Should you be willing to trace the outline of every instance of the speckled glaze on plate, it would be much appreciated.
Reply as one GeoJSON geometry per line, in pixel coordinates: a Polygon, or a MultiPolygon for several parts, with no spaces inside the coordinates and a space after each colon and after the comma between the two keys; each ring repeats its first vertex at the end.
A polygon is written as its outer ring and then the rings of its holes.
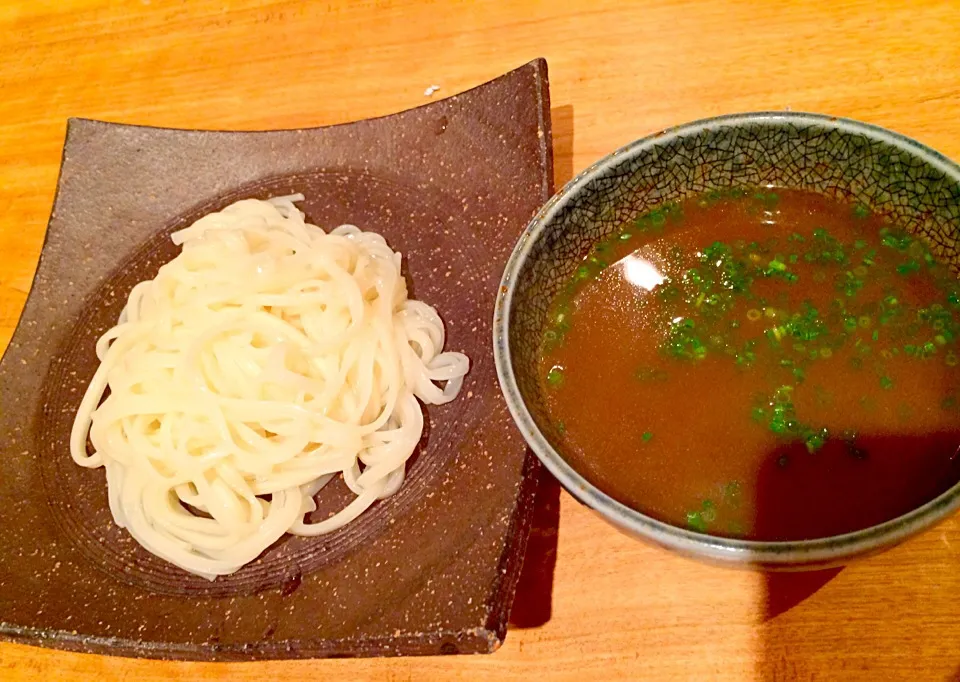
{"type": "MultiPolygon", "coordinates": [[[[473,90],[392,116],[327,128],[246,133],[172,130],[70,120],[57,194],[36,278],[16,333],[0,365],[0,445],[5,462],[0,482],[0,503],[8,513],[0,529],[0,637],[73,650],[132,656],[208,660],[490,652],[502,643],[528,531],[538,464],[514,429],[497,383],[490,345],[490,309],[502,269],[518,232],[553,191],[547,65],[540,59],[473,90]],[[427,410],[427,427],[402,489],[342,530],[317,538],[285,537],[238,573],[211,582],[186,573],[146,552],[111,521],[103,471],[75,467],[68,452],[69,430],[83,390],[96,368],[94,340],[116,320],[130,288],[178,253],[168,235],[203,214],[242,198],[294,193],[307,195],[302,207],[310,221],[329,228],[347,221],[382,233],[403,256],[414,296],[435,306],[446,323],[449,348],[466,352],[473,365],[457,401],[427,410]]],[[[318,495],[320,517],[350,494],[342,484],[329,486],[318,495]]]]}
{"type": "Polygon", "coordinates": [[[500,381],[513,417],[538,457],[572,495],[626,532],[687,555],[714,562],[776,570],[808,570],[843,564],[853,557],[886,549],[960,509],[960,484],[909,513],[885,523],[853,533],[815,540],[784,542],[745,541],[705,535],[664,523],[623,505],[601,491],[567,463],[556,444],[561,441],[546,413],[536,375],[538,349],[550,303],[594,244],[620,227],[627,220],[662,204],[712,189],[765,185],[804,189],[858,201],[893,217],[898,224],[924,237],[938,258],[958,268],[957,231],[960,226],[960,166],[918,142],[881,128],[850,120],[803,113],[765,112],[725,116],[686,124],[631,143],[593,165],[571,181],[542,208],[521,237],[504,272],[494,320],[494,352],[500,381]]]}

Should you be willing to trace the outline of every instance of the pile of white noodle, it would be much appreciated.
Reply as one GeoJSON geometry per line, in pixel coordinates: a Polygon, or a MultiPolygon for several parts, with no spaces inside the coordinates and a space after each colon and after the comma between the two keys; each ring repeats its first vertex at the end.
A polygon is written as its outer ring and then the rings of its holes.
{"type": "Polygon", "coordinates": [[[96,350],[101,363],[81,403],[71,433],[71,455],[80,466],[106,468],[111,514],[145,549],[183,569],[210,578],[236,571],[287,532],[311,536],[330,532],[354,520],[375,501],[394,494],[404,481],[405,464],[421,437],[424,419],[416,398],[427,404],[443,404],[455,398],[470,364],[463,354],[443,351],[445,326],[432,306],[408,299],[400,259],[380,235],[345,224],[328,233],[308,223],[294,204],[302,195],[265,200],[242,200],[172,235],[183,252],[160,269],[156,278],[135,285],[117,324],[99,339],[96,350]],[[303,515],[316,509],[312,496],[338,473],[357,497],[335,515],[310,525],[303,515]],[[95,453],[87,453],[88,433],[95,453]]]}

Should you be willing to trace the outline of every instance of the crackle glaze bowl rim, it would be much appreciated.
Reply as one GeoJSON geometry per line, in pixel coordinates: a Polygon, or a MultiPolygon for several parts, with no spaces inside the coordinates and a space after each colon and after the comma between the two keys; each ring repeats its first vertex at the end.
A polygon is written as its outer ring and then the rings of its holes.
{"type": "Polygon", "coordinates": [[[672,127],[634,141],[610,153],[574,177],[541,208],[521,234],[505,268],[495,304],[493,331],[494,356],[499,383],[514,421],[538,458],[572,496],[619,529],[682,554],[720,564],[750,566],[775,570],[800,570],[841,565],[851,558],[889,548],[939,522],[960,507],[960,482],[922,505],[887,522],[844,534],[798,541],[755,541],[707,535],[666,523],[623,504],[599,489],[565,460],[542,433],[526,405],[515,376],[511,354],[509,330],[517,282],[536,244],[583,189],[619,166],[623,166],[650,149],[679,138],[688,138],[709,130],[759,125],[772,127],[809,125],[863,136],[889,145],[960,183],[960,165],[922,143],[882,127],[840,117],[801,112],[761,111],[711,117],[672,127]]]}

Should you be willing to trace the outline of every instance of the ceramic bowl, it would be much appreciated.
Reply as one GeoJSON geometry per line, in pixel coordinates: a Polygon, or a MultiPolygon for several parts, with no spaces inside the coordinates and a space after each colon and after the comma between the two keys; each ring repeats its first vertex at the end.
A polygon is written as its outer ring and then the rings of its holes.
{"type": "Polygon", "coordinates": [[[956,235],[960,219],[960,167],[932,149],[896,133],[851,120],[804,113],[764,112],[718,117],[679,126],[633,142],[597,162],[571,181],[538,212],[519,240],[506,267],[496,303],[494,326],[494,351],[499,380],[514,419],[535,454],[572,495],[621,530],[686,555],[714,562],[779,570],[801,570],[843,565],[850,558],[888,548],[936,523],[960,507],[960,484],[908,513],[887,522],[852,533],[810,540],[774,542],[741,540],[706,535],[657,520],[620,503],[596,487],[567,461],[546,411],[536,374],[538,347],[550,302],[591,248],[631,218],[661,204],[710,190],[741,186],[773,186],[802,189],[855,200],[888,215],[905,228],[924,237],[936,255],[955,266],[958,262],[956,235]]]}

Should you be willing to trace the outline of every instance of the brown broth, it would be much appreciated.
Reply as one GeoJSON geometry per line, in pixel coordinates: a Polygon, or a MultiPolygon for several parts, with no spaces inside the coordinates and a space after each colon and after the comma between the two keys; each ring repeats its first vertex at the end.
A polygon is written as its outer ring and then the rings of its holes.
{"type": "Polygon", "coordinates": [[[960,304],[954,275],[931,258],[926,246],[865,209],[809,192],[767,189],[714,192],[644,215],[598,245],[551,307],[551,324],[544,336],[540,373],[554,432],[574,466],[601,489],[627,505],[668,522],[711,534],[766,540],[808,539],[852,531],[894,518],[938,495],[960,480],[960,376],[955,349],[960,336],[960,304]]]}

